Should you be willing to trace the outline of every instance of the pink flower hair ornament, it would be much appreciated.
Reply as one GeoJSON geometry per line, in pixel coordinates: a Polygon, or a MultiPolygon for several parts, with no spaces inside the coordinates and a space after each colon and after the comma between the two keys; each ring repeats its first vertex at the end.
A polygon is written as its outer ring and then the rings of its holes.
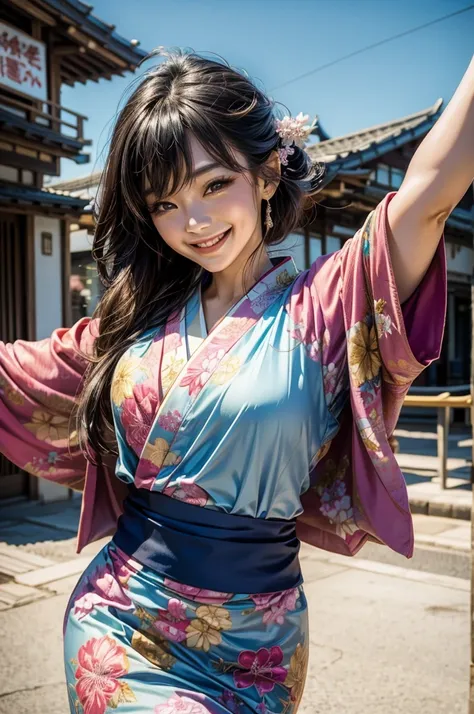
{"type": "Polygon", "coordinates": [[[303,115],[301,111],[295,118],[287,116],[280,120],[275,120],[275,125],[276,131],[280,138],[281,145],[278,152],[282,166],[288,166],[288,157],[294,154],[296,146],[303,149],[309,136],[316,125],[317,117],[313,120],[312,124],[308,124],[309,115],[303,115]]]}

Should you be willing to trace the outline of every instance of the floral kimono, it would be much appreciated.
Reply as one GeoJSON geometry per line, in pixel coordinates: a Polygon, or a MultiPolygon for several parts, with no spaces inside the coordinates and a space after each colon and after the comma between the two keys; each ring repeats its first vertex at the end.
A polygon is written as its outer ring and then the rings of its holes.
{"type": "MultiPolygon", "coordinates": [[[[318,259],[308,270],[298,273],[291,258],[274,259],[274,265],[208,334],[198,288],[180,314],[172,315],[164,327],[148,329],[120,359],[112,381],[111,398],[119,454],[115,464],[93,466],[81,455],[69,418],[80,388],[87,360],[80,353],[90,353],[99,325],[87,318],[41,342],[0,345],[0,449],[10,459],[29,472],[84,491],[78,547],[115,530],[128,489],[159,494],[203,509],[200,513],[228,514],[255,519],[295,520],[298,538],[319,547],[353,556],[369,538],[411,557],[413,549],[413,531],[405,483],[389,444],[407,389],[420,372],[440,355],[446,304],[446,267],[443,240],[422,283],[402,308],[399,303],[388,248],[387,207],[393,192],[377,206],[354,237],[338,252],[318,259]]],[[[92,561],[72,593],[65,619],[65,662],[71,713],[100,714],[117,710],[159,714],[296,714],[302,694],[307,670],[308,640],[307,605],[302,584],[275,592],[229,592],[167,577],[159,568],[149,568],[112,540],[92,561]]],[[[223,582],[210,561],[201,563],[211,582],[223,582]]]]}

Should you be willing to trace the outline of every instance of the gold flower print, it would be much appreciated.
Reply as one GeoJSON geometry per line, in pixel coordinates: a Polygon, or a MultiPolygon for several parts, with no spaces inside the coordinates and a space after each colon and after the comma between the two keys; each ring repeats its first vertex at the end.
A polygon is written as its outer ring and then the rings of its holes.
{"type": "Polygon", "coordinates": [[[287,269],[285,269],[277,276],[276,281],[277,285],[281,287],[286,287],[291,284],[295,280],[296,276],[291,270],[291,272],[287,269]]]}
{"type": "Polygon", "coordinates": [[[211,645],[217,645],[221,643],[222,639],[220,631],[231,629],[232,624],[229,612],[223,608],[217,606],[208,605],[198,607],[196,611],[197,618],[193,619],[186,629],[187,644],[189,648],[201,649],[205,652],[209,651],[211,645]]]}
{"type": "Polygon", "coordinates": [[[358,420],[359,431],[363,442],[366,448],[371,451],[376,451],[380,450],[380,445],[377,441],[371,425],[363,427],[361,422],[368,422],[364,419],[360,419],[362,420],[358,420]]]}
{"type": "Polygon", "coordinates": [[[332,439],[321,446],[318,450],[314,459],[314,464],[316,464],[327,454],[332,443],[332,439]]]}
{"type": "Polygon", "coordinates": [[[14,404],[20,406],[24,404],[24,399],[20,392],[10,387],[5,380],[0,377],[0,389],[4,390],[5,397],[14,404]]]}
{"type": "Polygon", "coordinates": [[[133,396],[133,389],[136,383],[146,376],[150,376],[148,370],[144,367],[140,358],[136,357],[128,357],[121,360],[118,365],[113,378],[111,392],[112,401],[120,407],[124,400],[133,396]]]}
{"type": "Polygon", "coordinates": [[[417,375],[417,373],[407,361],[403,359],[396,360],[387,360],[387,369],[384,373],[387,382],[403,385],[410,384],[417,375]],[[401,374],[398,372],[405,372],[405,374],[401,374]]]}
{"type": "Polygon", "coordinates": [[[307,646],[303,646],[299,642],[294,652],[290,659],[290,663],[287,675],[284,684],[290,691],[290,695],[296,711],[300,703],[302,696],[307,672],[309,651],[307,646]]]}
{"type": "Polygon", "coordinates": [[[381,360],[378,347],[376,332],[373,327],[369,329],[365,322],[358,322],[350,329],[348,337],[349,366],[354,380],[357,387],[376,377],[381,366],[381,360]]]}
{"type": "Polygon", "coordinates": [[[62,416],[53,414],[39,410],[35,410],[32,415],[31,421],[25,424],[25,428],[35,435],[38,440],[50,443],[54,443],[69,439],[70,445],[77,445],[77,432],[70,430],[69,417],[62,416]]]}
{"type": "Polygon", "coordinates": [[[132,648],[154,665],[159,668],[165,670],[170,670],[177,660],[170,652],[170,646],[167,640],[159,633],[151,629],[134,631],[131,642],[132,648]]]}
{"type": "Polygon", "coordinates": [[[180,458],[176,453],[169,451],[170,445],[166,439],[159,437],[152,443],[147,443],[143,453],[143,458],[149,461],[158,468],[164,466],[173,465],[179,462],[180,458]]]}
{"type": "Polygon", "coordinates": [[[388,335],[388,334],[392,334],[392,321],[390,316],[384,313],[384,310],[386,305],[386,301],[382,298],[374,302],[375,316],[375,322],[377,329],[378,337],[381,338],[388,335]]]}
{"type": "Polygon", "coordinates": [[[184,366],[184,359],[177,359],[176,355],[176,351],[165,354],[162,367],[161,376],[163,391],[167,392],[171,387],[184,366]]]}
{"type": "Polygon", "coordinates": [[[241,359],[236,356],[226,355],[221,361],[219,365],[211,377],[210,382],[217,385],[223,385],[235,376],[240,369],[241,365],[241,359]]]}

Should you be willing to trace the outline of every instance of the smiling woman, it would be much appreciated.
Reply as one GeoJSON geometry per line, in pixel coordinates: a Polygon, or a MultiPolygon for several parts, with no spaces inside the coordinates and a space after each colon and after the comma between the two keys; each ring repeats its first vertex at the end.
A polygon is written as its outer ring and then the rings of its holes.
{"type": "Polygon", "coordinates": [[[422,282],[402,308],[391,262],[388,211],[395,194],[388,194],[341,250],[316,260],[299,274],[290,256],[271,259],[267,250],[293,231],[321,180],[321,167],[313,166],[303,147],[311,127],[304,116],[277,118],[274,104],[247,77],[226,65],[188,53],[177,53],[146,74],[118,117],[102,182],[93,253],[107,288],[93,318],[82,318],[71,330],[59,329],[43,343],[0,344],[0,447],[9,459],[37,475],[68,485],[79,485],[86,469],[78,548],[104,535],[113,536],[82,575],[69,601],[65,618],[65,662],[71,714],[106,714],[116,709],[133,714],[297,714],[308,669],[308,611],[298,553],[300,541],[352,556],[371,538],[410,558],[413,551],[413,530],[404,480],[389,444],[405,393],[420,371],[438,357],[443,333],[446,293],[444,248],[441,242],[422,282]]]}

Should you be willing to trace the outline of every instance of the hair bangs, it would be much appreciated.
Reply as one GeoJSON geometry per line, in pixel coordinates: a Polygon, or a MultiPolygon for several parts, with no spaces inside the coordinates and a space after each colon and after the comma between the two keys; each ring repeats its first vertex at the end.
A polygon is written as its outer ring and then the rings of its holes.
{"type": "Polygon", "coordinates": [[[128,160],[122,165],[122,186],[125,200],[130,210],[138,217],[146,208],[145,197],[152,193],[155,201],[160,201],[178,192],[192,182],[194,169],[190,143],[190,139],[193,135],[212,158],[226,169],[242,173],[248,168],[239,163],[235,155],[236,148],[233,144],[232,138],[212,112],[206,112],[192,101],[188,101],[185,114],[166,106],[167,102],[160,102],[146,118],[142,117],[135,122],[135,136],[129,136],[130,145],[128,151],[123,151],[128,160]]]}

